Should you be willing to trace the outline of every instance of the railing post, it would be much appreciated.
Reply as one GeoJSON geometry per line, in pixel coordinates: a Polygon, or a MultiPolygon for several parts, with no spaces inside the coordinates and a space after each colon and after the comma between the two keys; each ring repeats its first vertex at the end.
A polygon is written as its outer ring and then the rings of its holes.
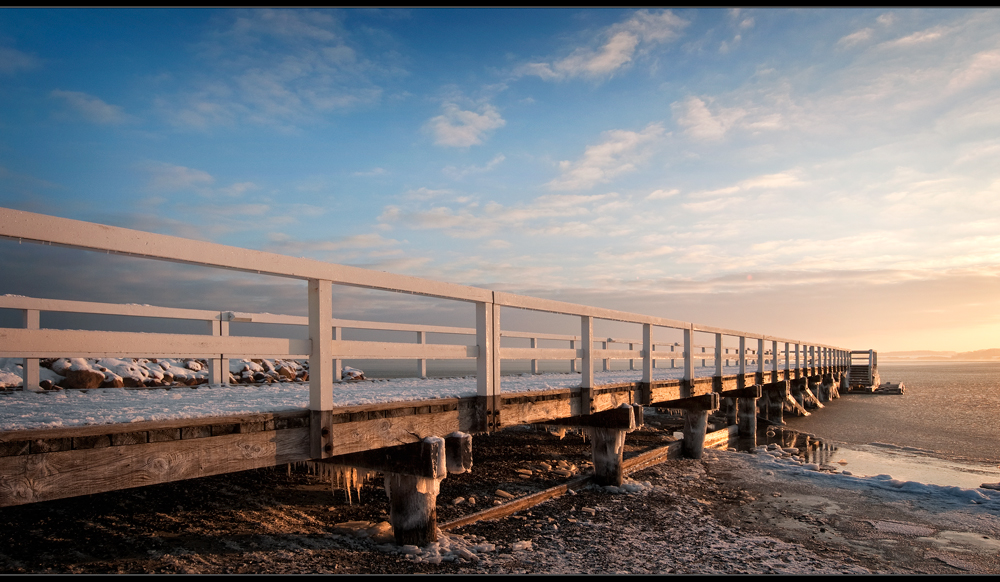
{"type": "Polygon", "coordinates": [[[784,356],[785,364],[784,369],[785,371],[783,379],[788,380],[791,378],[790,368],[789,351],[789,342],[784,342],[784,356]]]}
{"type": "Polygon", "coordinates": [[[765,351],[763,338],[758,338],[757,343],[757,364],[756,383],[764,384],[765,364],[764,352],[765,351]]]}
{"type": "Polygon", "coordinates": [[[686,388],[682,386],[681,398],[693,396],[694,363],[693,350],[693,331],[689,323],[688,327],[684,328],[683,332],[684,350],[684,370],[683,377],[686,388]]]}
{"type": "Polygon", "coordinates": [[[593,412],[594,363],[593,350],[593,318],[590,316],[581,316],[581,339],[582,349],[581,360],[582,368],[581,373],[582,403],[583,407],[582,414],[589,414],[593,412]]]}
{"type": "MultiPolygon", "coordinates": [[[[333,362],[333,377],[335,383],[342,381],[343,371],[343,364],[342,359],[336,358],[333,362]]],[[[338,326],[334,326],[332,329],[332,336],[334,341],[340,341],[343,339],[342,334],[342,328],[338,326]]]]}
{"type": "Polygon", "coordinates": [[[497,430],[500,425],[500,417],[499,342],[500,333],[499,316],[499,307],[491,302],[476,302],[476,327],[478,351],[477,362],[477,394],[481,409],[485,417],[483,423],[487,431],[497,430]]]}
{"type": "Polygon", "coordinates": [[[642,382],[648,384],[652,382],[653,368],[653,361],[652,356],[653,344],[652,325],[647,323],[643,325],[643,371],[642,382]]]}
{"type": "MultiPolygon", "coordinates": [[[[609,371],[609,358],[602,358],[602,371],[605,372],[609,371]]],[[[608,346],[608,341],[602,341],[602,349],[606,350],[608,346]]]]}
{"type": "MultiPolygon", "coordinates": [[[[578,372],[577,360],[575,357],[571,361],[571,372],[578,372]]],[[[576,340],[570,340],[570,349],[575,349],[576,345],[576,340]]]]}
{"type": "Polygon", "coordinates": [[[740,335],[739,339],[738,362],[738,373],[740,376],[740,382],[743,382],[746,371],[746,337],[740,335]]]}
{"type": "Polygon", "coordinates": [[[701,352],[703,355],[701,359],[701,367],[706,367],[706,359],[704,355],[706,353],[706,349],[704,345],[701,348],[701,352]]]}
{"type": "Polygon", "coordinates": [[[723,341],[723,337],[721,333],[715,333],[715,374],[721,378],[723,375],[723,362],[722,358],[723,346],[722,348],[723,341]]]}
{"type": "Polygon", "coordinates": [[[325,458],[333,455],[332,431],[332,415],[328,413],[333,410],[333,348],[331,331],[333,326],[332,307],[332,281],[310,279],[308,285],[309,335],[311,342],[309,378],[310,387],[309,408],[311,412],[311,457],[316,458],[325,458]]]}
{"type": "MultiPolygon", "coordinates": [[[[418,360],[417,370],[419,378],[427,378],[426,367],[426,359],[422,358],[418,360]]],[[[426,337],[425,332],[421,331],[417,331],[417,343],[422,345],[426,344],[426,337]]]]}
{"type": "MultiPolygon", "coordinates": [[[[538,367],[538,360],[533,358],[530,362],[530,371],[532,375],[539,374],[538,367]]],[[[534,349],[538,347],[538,338],[530,338],[530,348],[534,349]]]]}
{"type": "Polygon", "coordinates": [[[795,377],[796,379],[801,377],[801,362],[800,358],[801,344],[795,343],[795,377]]]}
{"type": "MultiPolygon", "coordinates": [[[[40,384],[39,358],[24,358],[22,361],[22,369],[23,381],[22,386],[24,391],[29,391],[36,392],[41,391],[40,384]]],[[[22,324],[24,329],[40,329],[40,311],[36,309],[24,309],[22,312],[22,324]]]]}
{"type": "MultiPolygon", "coordinates": [[[[632,371],[634,370],[634,359],[630,358],[629,361],[629,370],[632,371]]],[[[629,343],[628,346],[629,351],[633,351],[634,349],[634,343],[629,343]]]]}
{"type": "MultiPolygon", "coordinates": [[[[228,358],[221,357],[225,354],[220,354],[218,358],[209,358],[208,362],[209,366],[209,383],[215,385],[228,385],[230,377],[229,362],[228,358]]],[[[219,336],[229,336],[230,312],[220,312],[217,320],[207,321],[210,335],[219,336]]]]}
{"type": "Polygon", "coordinates": [[[776,382],[779,380],[778,373],[778,341],[772,341],[772,352],[771,356],[772,370],[772,375],[771,382],[776,382]]]}

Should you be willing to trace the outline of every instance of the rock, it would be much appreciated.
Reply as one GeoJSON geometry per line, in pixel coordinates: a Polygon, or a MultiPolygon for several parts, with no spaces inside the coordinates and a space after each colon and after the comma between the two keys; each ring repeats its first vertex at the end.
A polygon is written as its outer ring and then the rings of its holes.
{"type": "Polygon", "coordinates": [[[105,378],[104,374],[96,371],[87,369],[75,370],[70,369],[66,371],[64,380],[62,381],[62,385],[67,388],[80,389],[87,389],[98,388],[104,382],[105,378]]]}
{"type": "Polygon", "coordinates": [[[111,373],[109,379],[106,374],[106,380],[101,384],[101,388],[124,388],[124,379],[111,373]]]}
{"type": "Polygon", "coordinates": [[[353,381],[360,381],[366,379],[364,375],[363,371],[350,367],[346,366],[342,370],[342,380],[353,381]]]}
{"type": "Polygon", "coordinates": [[[279,378],[285,380],[294,380],[296,376],[296,372],[291,366],[287,365],[283,365],[277,368],[276,372],[279,378]]]}

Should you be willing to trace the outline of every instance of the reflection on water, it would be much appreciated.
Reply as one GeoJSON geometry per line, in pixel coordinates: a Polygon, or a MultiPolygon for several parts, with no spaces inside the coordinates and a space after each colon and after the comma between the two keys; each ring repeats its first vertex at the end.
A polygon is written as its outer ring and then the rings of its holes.
{"type": "Polygon", "coordinates": [[[949,460],[941,458],[930,451],[881,443],[862,445],[835,443],[812,435],[781,427],[769,426],[762,428],[758,437],[758,445],[775,444],[783,448],[797,448],[804,463],[815,463],[825,468],[860,476],[890,475],[896,479],[937,485],[970,488],[978,487],[985,483],[1000,483],[1000,467],[982,462],[949,460]]]}

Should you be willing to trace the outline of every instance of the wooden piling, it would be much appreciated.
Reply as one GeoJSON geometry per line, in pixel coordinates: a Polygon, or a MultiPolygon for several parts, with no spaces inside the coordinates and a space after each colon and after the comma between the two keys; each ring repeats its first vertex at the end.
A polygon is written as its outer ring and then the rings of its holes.
{"type": "Polygon", "coordinates": [[[599,485],[606,486],[610,485],[619,486],[623,483],[623,467],[622,462],[626,430],[621,429],[598,427],[589,427],[588,432],[590,437],[594,470],[594,480],[599,485]]]}
{"type": "Polygon", "coordinates": [[[396,543],[400,545],[410,545],[423,546],[437,541],[436,499],[439,491],[440,479],[428,478],[394,473],[390,473],[385,476],[386,489],[390,499],[390,519],[396,543]]]}
{"type": "Polygon", "coordinates": [[[683,442],[682,451],[685,457],[693,459],[700,459],[703,453],[707,428],[707,422],[709,414],[709,410],[685,410],[684,415],[683,442]]]}
{"type": "Polygon", "coordinates": [[[753,450],[756,446],[757,410],[757,398],[749,397],[737,399],[738,418],[737,425],[737,446],[738,450],[753,450]]]}

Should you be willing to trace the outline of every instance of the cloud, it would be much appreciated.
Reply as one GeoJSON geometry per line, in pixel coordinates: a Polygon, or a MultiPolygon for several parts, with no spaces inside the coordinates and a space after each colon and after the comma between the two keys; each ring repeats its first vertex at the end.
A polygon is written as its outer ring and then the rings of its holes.
{"type": "Polygon", "coordinates": [[[240,183],[235,183],[229,186],[218,189],[218,192],[223,195],[232,198],[237,198],[242,196],[248,192],[259,188],[257,185],[251,182],[242,182],[240,183]]]}
{"type": "Polygon", "coordinates": [[[681,190],[674,188],[676,189],[667,190],[659,189],[654,191],[644,198],[647,200],[655,200],[666,199],[674,196],[678,194],[681,190]]]}
{"type": "Polygon", "coordinates": [[[362,171],[354,172],[350,175],[360,177],[369,177],[381,175],[384,175],[388,173],[384,168],[376,167],[371,170],[367,171],[362,171]]]}
{"type": "Polygon", "coordinates": [[[417,200],[426,200],[446,195],[452,193],[452,191],[447,189],[430,189],[422,186],[421,188],[408,190],[404,194],[405,198],[417,200]]]}
{"type": "Polygon", "coordinates": [[[671,105],[674,115],[678,123],[685,128],[683,132],[697,140],[708,141],[720,139],[741,120],[747,116],[747,110],[738,107],[730,108],[716,107],[716,113],[712,112],[704,100],[694,96],[690,96],[683,102],[676,102],[671,105]]]}
{"type": "MultiPolygon", "coordinates": [[[[397,246],[399,241],[392,239],[386,238],[376,233],[367,233],[334,238],[329,240],[298,240],[282,233],[270,233],[268,237],[269,243],[265,248],[269,251],[287,255],[300,256],[316,255],[318,253],[324,253],[350,251],[369,251],[380,256],[386,256],[385,249],[397,246]]],[[[351,255],[355,257],[359,255],[351,255]]]]}
{"type": "Polygon", "coordinates": [[[216,180],[210,174],[204,171],[160,162],[153,162],[145,165],[145,169],[150,175],[148,187],[155,190],[175,191],[196,188],[202,188],[212,184],[216,180]]]}
{"type": "Polygon", "coordinates": [[[783,172],[758,176],[746,179],[735,185],[711,190],[695,191],[688,196],[689,202],[682,204],[682,208],[695,213],[712,213],[730,210],[735,206],[749,199],[751,190],[770,190],[797,187],[806,184],[798,176],[798,171],[783,172]]]}
{"type": "Polygon", "coordinates": [[[626,20],[606,28],[596,35],[596,46],[578,47],[567,56],[557,60],[527,63],[518,69],[518,74],[537,76],[545,80],[562,80],[576,77],[601,78],[610,76],[633,61],[637,53],[678,38],[681,31],[690,23],[667,10],[653,12],[641,9],[626,20]]]}
{"type": "Polygon", "coordinates": [[[562,175],[546,184],[551,190],[577,190],[590,188],[600,183],[604,183],[621,174],[634,171],[637,164],[645,160],[649,154],[649,147],[664,136],[664,128],[658,124],[651,124],[640,132],[621,130],[614,130],[603,133],[604,141],[587,147],[582,158],[575,162],[561,161],[559,165],[562,175]]]}
{"type": "Polygon", "coordinates": [[[837,43],[838,45],[846,47],[851,47],[871,39],[873,35],[874,31],[872,28],[864,28],[839,39],[837,43]]]}
{"type": "Polygon", "coordinates": [[[434,136],[436,144],[448,147],[467,147],[481,143],[486,134],[493,130],[504,126],[506,122],[500,115],[496,108],[490,105],[483,106],[478,113],[461,109],[454,103],[443,104],[444,114],[433,118],[427,122],[426,127],[434,136]]]}
{"type": "Polygon", "coordinates": [[[204,75],[190,80],[187,87],[176,94],[160,96],[156,101],[161,110],[177,125],[203,129],[218,125],[232,125],[245,122],[292,130],[301,124],[313,122],[326,114],[377,101],[382,96],[382,89],[374,80],[381,77],[394,77],[403,73],[388,56],[383,63],[366,59],[353,44],[337,18],[329,13],[310,10],[255,10],[226,12],[230,20],[227,26],[208,35],[196,46],[207,67],[204,75]]]}
{"type": "Polygon", "coordinates": [[[503,154],[498,154],[483,166],[468,166],[461,168],[449,165],[442,169],[443,173],[453,179],[460,179],[469,175],[483,173],[491,171],[506,159],[503,154]]]}
{"type": "Polygon", "coordinates": [[[598,235],[613,236],[615,232],[600,225],[608,222],[615,223],[620,221],[608,217],[619,213],[628,212],[630,205],[616,193],[598,195],[554,194],[540,196],[525,204],[505,205],[495,202],[484,204],[473,203],[453,206],[442,204],[428,208],[424,207],[414,207],[404,208],[393,205],[385,207],[379,219],[380,223],[419,230],[439,230],[454,238],[485,238],[499,232],[507,233],[514,231],[535,235],[584,237],[598,235]]]}
{"type": "Polygon", "coordinates": [[[0,47],[0,74],[13,74],[19,71],[26,70],[30,70],[40,66],[41,62],[36,56],[8,47],[0,47]]]}
{"type": "Polygon", "coordinates": [[[53,90],[49,96],[63,100],[76,112],[89,121],[100,124],[116,125],[135,120],[132,116],[126,114],[120,106],[109,104],[98,98],[86,93],[73,91],[53,90]]]}
{"type": "Polygon", "coordinates": [[[927,30],[915,32],[909,35],[890,41],[884,42],[879,46],[889,48],[906,47],[918,45],[940,39],[946,32],[942,27],[935,27],[927,30]]]}
{"type": "Polygon", "coordinates": [[[950,80],[947,87],[952,91],[961,90],[984,81],[1000,72],[1000,51],[993,50],[980,52],[974,55],[965,67],[955,73],[950,80]]]}

